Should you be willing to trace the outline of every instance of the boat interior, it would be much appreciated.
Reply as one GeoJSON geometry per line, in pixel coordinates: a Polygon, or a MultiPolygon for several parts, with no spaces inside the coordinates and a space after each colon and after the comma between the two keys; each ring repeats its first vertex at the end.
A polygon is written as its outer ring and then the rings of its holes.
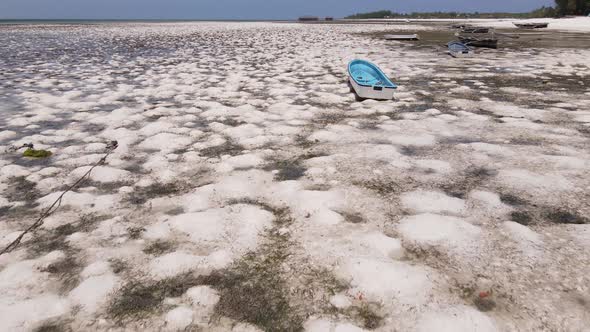
{"type": "Polygon", "coordinates": [[[355,60],[350,64],[349,69],[351,76],[359,85],[370,86],[378,86],[392,88],[397,87],[389,79],[386,75],[372,65],[368,63],[363,61],[355,60]]]}

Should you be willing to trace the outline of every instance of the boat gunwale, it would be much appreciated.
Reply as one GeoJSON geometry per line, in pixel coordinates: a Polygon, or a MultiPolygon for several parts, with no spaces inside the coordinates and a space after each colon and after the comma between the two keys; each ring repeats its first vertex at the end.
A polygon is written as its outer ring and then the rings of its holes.
{"type": "Polygon", "coordinates": [[[385,36],[384,34],[384,39],[390,41],[416,41],[420,40],[419,34],[386,34],[385,36]]]}
{"type": "Polygon", "coordinates": [[[451,45],[457,45],[461,47],[462,47],[463,50],[472,51],[472,49],[466,44],[460,41],[452,41],[448,43],[447,42],[447,47],[448,47],[450,51],[454,51],[451,49],[451,45]]]}
{"type": "Polygon", "coordinates": [[[391,80],[378,66],[366,60],[356,59],[349,61],[348,68],[348,73],[350,78],[357,84],[362,87],[367,87],[372,88],[377,87],[381,87],[385,89],[397,89],[398,86],[393,82],[391,80]],[[372,85],[364,84],[356,80],[352,74],[351,69],[352,64],[357,61],[366,63],[370,65],[382,75],[392,86],[378,85],[372,85]]]}

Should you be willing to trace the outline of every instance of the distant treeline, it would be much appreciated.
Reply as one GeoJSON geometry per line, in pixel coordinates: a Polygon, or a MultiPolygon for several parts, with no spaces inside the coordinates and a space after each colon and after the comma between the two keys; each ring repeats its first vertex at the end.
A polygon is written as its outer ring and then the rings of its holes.
{"type": "Polygon", "coordinates": [[[560,16],[571,15],[588,15],[590,12],[590,0],[555,0],[556,6],[556,14],[560,16]]]}
{"type": "Polygon", "coordinates": [[[590,0],[555,0],[557,6],[553,7],[542,7],[533,11],[524,13],[507,13],[503,12],[487,13],[482,13],[476,12],[472,13],[450,12],[425,12],[403,13],[398,13],[386,10],[364,13],[360,13],[346,17],[348,19],[371,19],[394,18],[416,19],[441,18],[531,18],[554,17],[570,15],[588,15],[590,12],[590,0]]]}
{"type": "Polygon", "coordinates": [[[543,7],[527,13],[506,13],[502,12],[488,13],[482,13],[476,12],[472,13],[450,12],[425,12],[403,13],[398,13],[387,10],[356,14],[346,17],[348,19],[372,19],[395,18],[415,19],[446,18],[530,18],[553,17],[557,15],[556,9],[549,7],[543,7]]]}

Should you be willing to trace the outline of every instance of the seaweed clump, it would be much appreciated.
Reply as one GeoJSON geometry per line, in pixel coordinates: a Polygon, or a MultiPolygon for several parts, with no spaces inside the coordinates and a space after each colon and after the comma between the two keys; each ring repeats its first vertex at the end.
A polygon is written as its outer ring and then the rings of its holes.
{"type": "Polygon", "coordinates": [[[38,150],[31,148],[29,148],[23,152],[23,156],[25,157],[40,158],[47,158],[51,156],[52,154],[52,152],[47,150],[38,150]]]}

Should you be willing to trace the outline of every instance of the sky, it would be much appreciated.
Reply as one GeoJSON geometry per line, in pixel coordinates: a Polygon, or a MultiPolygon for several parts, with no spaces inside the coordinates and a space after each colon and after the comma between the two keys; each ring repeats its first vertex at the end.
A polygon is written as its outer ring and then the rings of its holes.
{"type": "Polygon", "coordinates": [[[0,0],[0,19],[291,19],[306,15],[342,17],[355,13],[386,9],[398,12],[429,11],[446,11],[479,12],[502,11],[519,12],[528,11],[546,5],[553,5],[553,0],[396,0],[232,0],[0,0]]]}

